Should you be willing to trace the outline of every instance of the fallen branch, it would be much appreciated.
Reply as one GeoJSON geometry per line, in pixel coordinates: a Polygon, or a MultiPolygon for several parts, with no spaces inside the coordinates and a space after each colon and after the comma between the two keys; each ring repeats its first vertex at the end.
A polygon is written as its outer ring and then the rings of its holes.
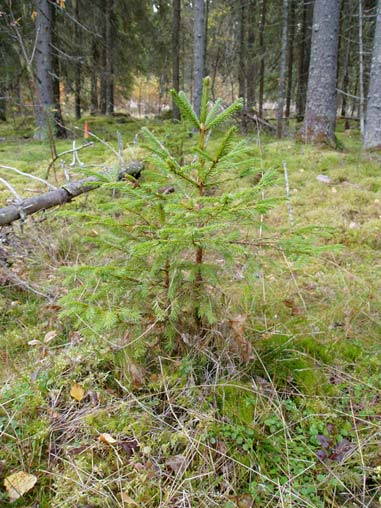
{"type": "MultiPolygon", "coordinates": [[[[25,199],[19,202],[0,209],[0,226],[5,226],[19,219],[25,219],[26,216],[31,215],[39,211],[66,204],[76,197],[84,193],[91,191],[98,187],[100,180],[95,175],[75,182],[70,182],[59,188],[43,194],[25,199]]],[[[127,165],[124,169],[119,172],[118,179],[122,179],[126,175],[130,175],[138,178],[143,168],[142,162],[134,162],[127,165]]]]}
{"type": "Polygon", "coordinates": [[[276,127],[271,124],[263,119],[258,115],[254,114],[252,115],[246,112],[244,112],[244,116],[263,127],[272,131],[276,131],[276,127]]]}

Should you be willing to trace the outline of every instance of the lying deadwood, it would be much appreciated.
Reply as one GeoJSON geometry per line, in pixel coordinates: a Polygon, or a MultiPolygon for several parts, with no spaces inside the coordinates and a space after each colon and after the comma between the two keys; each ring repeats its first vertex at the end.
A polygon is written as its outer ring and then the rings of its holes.
{"type": "MultiPolygon", "coordinates": [[[[19,202],[0,209],[0,226],[4,226],[10,224],[18,219],[22,219],[39,211],[66,204],[79,195],[86,193],[98,187],[100,181],[95,175],[78,181],[69,182],[57,189],[33,197],[27,198],[19,202]]],[[[126,174],[139,178],[144,165],[140,162],[132,162],[119,172],[118,179],[122,179],[126,174]]]]}
{"type": "Polygon", "coordinates": [[[266,121],[258,115],[256,114],[250,114],[246,112],[244,112],[244,116],[263,127],[263,128],[268,129],[272,131],[276,131],[276,127],[266,121]]]}

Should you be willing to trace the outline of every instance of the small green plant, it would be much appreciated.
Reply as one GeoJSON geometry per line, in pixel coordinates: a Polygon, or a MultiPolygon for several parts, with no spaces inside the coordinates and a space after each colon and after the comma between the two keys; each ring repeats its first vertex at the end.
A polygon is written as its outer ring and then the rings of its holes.
{"type": "Polygon", "coordinates": [[[274,182],[274,173],[259,174],[258,163],[245,140],[238,140],[235,135],[236,127],[230,126],[216,144],[211,138],[218,128],[243,107],[240,99],[224,110],[220,101],[210,105],[210,79],[205,77],[200,117],[196,115],[185,94],[172,91],[173,98],[189,128],[189,145],[179,160],[164,145],[153,132],[146,128],[142,128],[143,146],[147,154],[146,167],[140,182],[131,177],[126,181],[118,182],[103,177],[105,191],[118,189],[118,199],[108,199],[96,213],[79,214],[86,220],[92,234],[90,241],[97,249],[98,260],[92,264],[71,268],[69,279],[72,287],[62,301],[65,307],[64,314],[77,317],[81,325],[86,324],[92,334],[130,330],[129,348],[144,354],[151,337],[152,343],[163,345],[161,338],[166,337],[166,346],[169,351],[179,337],[183,337],[185,344],[196,340],[231,313],[239,310],[240,288],[233,284],[235,269],[238,264],[249,266],[254,252],[262,242],[257,235],[260,218],[280,201],[273,198],[263,199],[263,189],[274,182]],[[234,308],[226,309],[232,300],[234,308]],[[145,341],[136,339],[142,334],[145,341]],[[229,296],[230,291],[234,292],[234,299],[229,296]]]}

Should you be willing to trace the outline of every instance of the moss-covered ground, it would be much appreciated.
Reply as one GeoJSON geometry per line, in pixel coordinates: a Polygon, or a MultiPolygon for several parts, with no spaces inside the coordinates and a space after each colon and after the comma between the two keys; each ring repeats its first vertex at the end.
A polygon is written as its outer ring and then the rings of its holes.
{"type": "MultiPolygon", "coordinates": [[[[239,311],[247,317],[245,335],[253,347],[253,359],[242,364],[225,349],[184,349],[181,355],[150,356],[145,364],[131,367],[125,347],[119,347],[121,336],[105,341],[73,327],[69,320],[61,319],[57,298],[66,292],[62,267],[81,262],[90,262],[98,256],[92,245],[83,241],[85,225],[52,209],[0,231],[0,310],[0,473],[1,477],[0,506],[11,506],[2,481],[14,472],[24,471],[38,477],[34,488],[11,504],[16,507],[168,507],[378,507],[381,502],[381,327],[380,264],[381,226],[381,154],[362,152],[358,130],[345,131],[338,125],[339,150],[297,144],[290,138],[280,141],[256,132],[246,135],[260,170],[274,169],[279,175],[276,185],[265,192],[272,196],[285,198],[284,160],[288,170],[291,210],[296,227],[315,225],[328,236],[321,241],[330,249],[305,259],[281,256],[270,251],[259,252],[255,270],[240,281],[243,296],[239,311]],[[12,275],[29,286],[16,284],[12,275]]],[[[97,170],[117,164],[113,150],[118,150],[117,130],[122,138],[125,159],[141,157],[138,132],[144,121],[122,118],[89,118],[90,128],[104,143],[94,138],[94,145],[79,152],[80,161],[97,170]]],[[[33,125],[28,118],[0,125],[0,163],[44,178],[50,159],[50,146],[33,140],[33,125]]],[[[188,142],[171,123],[151,120],[148,125],[177,151],[188,142]]],[[[42,184],[0,168],[0,174],[24,197],[44,190],[42,184]]],[[[289,208],[285,199],[264,218],[259,236],[269,227],[290,228],[289,208]]],[[[58,160],[49,181],[64,182],[63,166],[76,179],[87,170],[71,165],[71,153],[58,160]]],[[[66,209],[93,209],[104,195],[96,191],[67,205],[66,209]]],[[[13,198],[8,189],[0,186],[0,207],[13,198]]],[[[73,140],[57,141],[57,153],[70,149],[73,140]]],[[[82,144],[82,122],[69,126],[78,134],[77,145],[82,144]]]]}

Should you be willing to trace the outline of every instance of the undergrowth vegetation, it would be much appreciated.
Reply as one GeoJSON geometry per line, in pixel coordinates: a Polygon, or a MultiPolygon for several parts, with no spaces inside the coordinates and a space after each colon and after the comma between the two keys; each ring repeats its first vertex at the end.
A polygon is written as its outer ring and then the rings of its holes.
{"type": "MultiPolygon", "coordinates": [[[[78,154],[86,166],[70,167],[71,155],[62,157],[73,178],[107,169],[112,176],[123,162],[110,148],[118,152],[117,129],[124,142],[123,158],[144,158],[145,168],[140,179],[117,182],[106,176],[100,188],[60,212],[49,212],[1,231],[0,255],[7,261],[1,276],[0,353],[1,357],[0,436],[2,481],[19,470],[36,476],[37,484],[11,505],[17,507],[250,507],[378,507],[381,493],[380,404],[381,377],[379,275],[381,197],[378,154],[361,154],[358,131],[337,132],[344,149],[337,151],[296,144],[291,140],[276,141],[259,132],[243,138],[228,126],[214,125],[206,96],[200,120],[192,114],[183,95],[176,97],[189,121],[177,126],[163,121],[111,123],[100,117],[92,120],[91,130],[109,146],[99,140],[78,154]],[[288,169],[291,206],[295,225],[291,227],[283,174],[285,160],[288,169]],[[10,273],[48,297],[13,284],[10,273]]],[[[9,125],[0,125],[2,163],[43,177],[49,162],[49,147],[30,139],[19,142],[9,125]]],[[[40,184],[14,175],[13,183],[20,193],[42,191],[40,184]]],[[[50,178],[65,181],[60,163],[50,178]]],[[[0,506],[9,506],[8,493],[0,491],[0,506]]],[[[70,149],[71,141],[60,142],[58,152],[70,149]]],[[[2,203],[8,198],[2,189],[2,203]]]]}

